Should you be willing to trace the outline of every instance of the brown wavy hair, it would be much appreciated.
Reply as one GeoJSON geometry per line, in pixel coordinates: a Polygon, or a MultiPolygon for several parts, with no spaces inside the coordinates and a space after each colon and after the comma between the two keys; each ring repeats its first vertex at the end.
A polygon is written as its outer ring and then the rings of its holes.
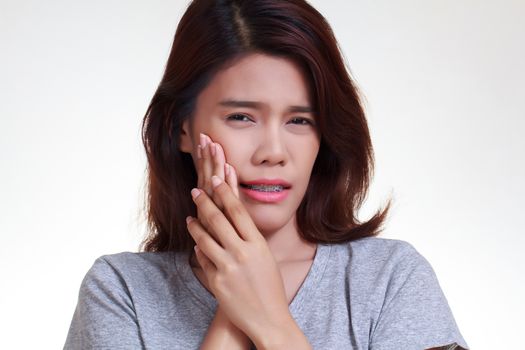
{"type": "Polygon", "coordinates": [[[392,199],[368,221],[360,222],[356,215],[366,197],[373,172],[374,156],[368,127],[358,88],[346,68],[335,37],[326,19],[305,0],[194,0],[188,6],[177,28],[163,77],[149,105],[142,123],[142,139],[147,157],[147,171],[145,209],[148,231],[139,249],[148,252],[175,251],[192,252],[195,244],[186,227],[185,217],[189,215],[196,217],[196,208],[190,196],[190,190],[197,185],[197,175],[191,155],[179,150],[180,133],[183,121],[189,118],[191,124],[196,98],[218,71],[251,53],[260,53],[282,57],[292,60],[303,70],[311,92],[316,121],[321,135],[320,147],[305,195],[297,210],[297,222],[300,234],[305,240],[315,243],[341,243],[379,234],[391,204],[392,199]]]}

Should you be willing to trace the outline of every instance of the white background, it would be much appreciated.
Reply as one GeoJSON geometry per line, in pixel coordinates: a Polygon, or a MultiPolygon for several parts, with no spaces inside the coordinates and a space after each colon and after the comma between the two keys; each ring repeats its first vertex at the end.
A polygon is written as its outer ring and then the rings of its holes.
{"type": "MultiPolygon", "coordinates": [[[[374,183],[360,218],[365,219],[392,194],[396,200],[383,237],[406,240],[415,246],[433,266],[462,333],[473,350],[520,347],[525,293],[523,259],[519,255],[525,245],[523,225],[525,103],[524,1],[491,1],[333,1],[319,0],[310,2],[330,21],[351,71],[366,98],[366,105],[377,161],[374,183]]],[[[0,235],[0,322],[2,349],[57,349],[63,346],[76,303],[81,279],[99,255],[136,250],[145,230],[142,209],[145,157],[140,138],[140,123],[163,71],[177,24],[188,1],[0,1],[0,235]]]]}

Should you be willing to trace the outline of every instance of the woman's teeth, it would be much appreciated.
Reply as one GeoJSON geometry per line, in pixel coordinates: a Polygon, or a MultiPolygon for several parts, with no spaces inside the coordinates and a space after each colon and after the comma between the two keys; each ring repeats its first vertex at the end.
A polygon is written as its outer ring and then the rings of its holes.
{"type": "Polygon", "coordinates": [[[266,192],[280,192],[284,190],[283,186],[279,185],[242,185],[245,187],[254,190],[266,192]]]}

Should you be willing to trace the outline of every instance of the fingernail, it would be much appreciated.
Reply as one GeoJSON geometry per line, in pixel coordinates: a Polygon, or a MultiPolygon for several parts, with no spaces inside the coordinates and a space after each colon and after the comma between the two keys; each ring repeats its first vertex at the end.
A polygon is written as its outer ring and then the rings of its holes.
{"type": "Polygon", "coordinates": [[[200,192],[201,194],[200,190],[196,189],[198,188],[194,188],[191,190],[191,194],[194,200],[196,198],[200,195],[200,192]]]}
{"type": "Polygon", "coordinates": [[[216,154],[216,144],[214,143],[212,143],[210,144],[211,148],[211,152],[212,156],[215,156],[216,154]]]}
{"type": "Polygon", "coordinates": [[[193,222],[193,218],[191,216],[187,216],[186,219],[186,223],[189,224],[192,220],[193,222]]]}
{"type": "Polygon", "coordinates": [[[225,163],[225,172],[226,176],[229,176],[230,172],[230,167],[228,163],[225,163]]]}
{"type": "Polygon", "coordinates": [[[213,175],[211,179],[212,181],[213,186],[214,188],[218,186],[222,181],[221,180],[218,176],[214,175],[213,175]]]}
{"type": "Polygon", "coordinates": [[[202,133],[200,133],[200,142],[201,148],[204,148],[206,144],[206,138],[204,134],[202,133]]]}

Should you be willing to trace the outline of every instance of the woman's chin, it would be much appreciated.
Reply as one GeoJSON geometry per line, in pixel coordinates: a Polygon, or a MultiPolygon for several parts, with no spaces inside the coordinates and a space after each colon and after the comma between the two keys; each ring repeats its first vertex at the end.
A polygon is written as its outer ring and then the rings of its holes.
{"type": "Polygon", "coordinates": [[[264,212],[260,210],[256,213],[249,213],[252,219],[260,232],[265,236],[277,231],[283,228],[287,224],[290,219],[285,217],[282,208],[278,211],[271,212],[268,210],[264,212]]]}

